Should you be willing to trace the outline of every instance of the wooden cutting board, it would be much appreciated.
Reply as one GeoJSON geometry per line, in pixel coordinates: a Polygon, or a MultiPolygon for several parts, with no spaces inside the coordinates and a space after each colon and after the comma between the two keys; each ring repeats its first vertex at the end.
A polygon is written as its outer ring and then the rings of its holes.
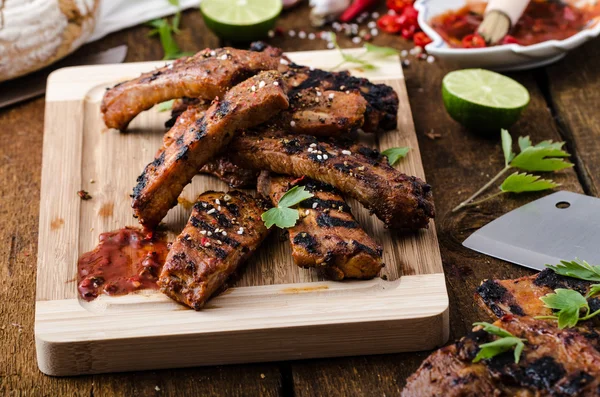
{"type": "MultiPolygon", "coordinates": [[[[77,260],[81,254],[95,248],[100,233],[138,224],[132,216],[129,197],[138,175],[160,146],[168,113],[152,109],[139,115],[124,134],[104,127],[99,108],[105,88],[161,66],[164,61],[67,68],[54,72],[49,78],[46,99],[39,238],[35,331],[38,364],[41,371],[50,375],[71,375],[175,367],[372,354],[433,349],[448,340],[448,299],[434,223],[428,229],[412,234],[403,234],[384,229],[383,224],[355,202],[350,202],[353,212],[365,229],[383,245],[385,267],[380,278],[367,281],[332,282],[323,280],[314,271],[297,268],[292,261],[289,244],[274,232],[247,265],[234,287],[210,301],[203,311],[196,312],[179,305],[157,291],[146,291],[119,297],[102,296],[91,302],[82,301],[77,294],[77,260]],[[82,189],[91,193],[92,199],[84,202],[76,193],[82,189]]],[[[398,59],[373,60],[378,70],[353,73],[393,87],[399,96],[398,130],[364,137],[365,143],[381,149],[407,145],[413,149],[397,166],[403,172],[425,178],[402,71],[398,59]]],[[[172,238],[182,229],[190,213],[187,203],[206,190],[227,190],[227,185],[209,176],[197,176],[182,194],[182,203],[171,210],[165,220],[172,238]]],[[[337,51],[311,51],[287,54],[297,63],[327,69],[342,61],[337,51]]]]}

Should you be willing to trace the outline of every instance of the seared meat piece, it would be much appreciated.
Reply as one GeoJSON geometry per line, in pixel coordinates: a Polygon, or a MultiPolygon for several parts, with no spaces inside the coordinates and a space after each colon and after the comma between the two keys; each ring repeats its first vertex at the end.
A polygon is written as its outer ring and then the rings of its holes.
{"type": "MultiPolygon", "coordinates": [[[[552,315],[551,310],[545,307],[543,302],[539,298],[553,292],[556,288],[573,289],[584,295],[588,292],[591,282],[563,276],[556,274],[552,269],[547,269],[535,275],[510,280],[486,280],[477,288],[476,297],[480,304],[494,317],[501,317],[506,314],[512,314],[518,316],[537,316],[552,315]]],[[[588,301],[593,311],[600,309],[600,297],[590,297],[588,301]]]]}
{"type": "Polygon", "coordinates": [[[211,296],[222,287],[230,275],[253,253],[268,234],[261,217],[265,209],[263,203],[244,193],[233,191],[228,193],[216,192],[207,192],[199,196],[186,226],[173,243],[159,278],[158,284],[161,291],[173,299],[196,310],[200,310],[211,296]]]}
{"type": "Polygon", "coordinates": [[[199,173],[211,174],[217,177],[226,183],[231,187],[236,188],[250,188],[255,187],[259,173],[259,171],[251,169],[247,169],[240,167],[233,163],[231,161],[227,156],[221,156],[210,161],[200,169],[199,173]]]}
{"type": "Polygon", "coordinates": [[[375,277],[383,267],[381,246],[369,237],[354,218],[348,205],[336,189],[330,186],[304,178],[298,179],[293,177],[277,175],[272,175],[267,171],[262,171],[258,181],[258,191],[276,206],[283,195],[295,185],[303,186],[315,196],[299,203],[300,219],[294,227],[288,229],[292,253],[296,265],[306,268],[315,267],[329,278],[335,280],[347,278],[369,279],[375,277]]]}
{"type": "Polygon", "coordinates": [[[489,342],[497,338],[478,328],[455,344],[442,348],[428,357],[417,371],[409,379],[402,393],[402,397],[451,396],[520,396],[524,397],[561,396],[598,396],[600,391],[600,352],[592,345],[588,339],[572,329],[560,330],[549,322],[539,321],[526,317],[520,318],[506,316],[493,323],[520,338],[526,339],[525,347],[518,365],[514,363],[513,351],[509,351],[489,359],[476,363],[471,363],[479,350],[479,345],[489,342]]]}
{"type": "Polygon", "coordinates": [[[430,219],[434,217],[434,208],[430,186],[418,178],[406,175],[391,167],[378,151],[363,146],[352,152],[331,144],[317,141],[316,137],[301,135],[274,138],[247,134],[235,139],[229,147],[230,158],[237,164],[245,168],[250,168],[299,177],[305,176],[333,186],[346,195],[355,198],[374,213],[389,227],[396,228],[415,229],[427,227],[430,219]]]}
{"type": "Polygon", "coordinates": [[[172,128],[175,124],[180,115],[184,112],[191,106],[198,108],[205,111],[210,106],[210,101],[202,99],[196,98],[183,97],[178,99],[173,100],[171,111],[171,115],[170,119],[165,122],[165,128],[172,128]]]}
{"type": "Polygon", "coordinates": [[[281,50],[270,47],[261,52],[245,51],[227,47],[213,50],[207,48],[190,57],[181,58],[170,65],[142,75],[138,78],[118,84],[105,93],[101,107],[107,127],[125,130],[130,121],[139,113],[150,108],[156,104],[175,98],[188,97],[198,97],[211,100],[218,96],[222,97],[230,87],[261,71],[268,70],[276,70],[280,62],[281,50]]]}
{"type": "Polygon", "coordinates": [[[185,132],[194,125],[194,123],[203,118],[210,105],[203,102],[198,102],[185,108],[177,118],[172,126],[163,137],[163,147],[159,150],[162,150],[170,145],[180,137],[184,136],[185,132]]]}
{"type": "Polygon", "coordinates": [[[223,100],[215,100],[202,118],[194,121],[190,118],[190,123],[177,126],[182,133],[170,145],[159,151],[154,161],[149,164],[137,180],[137,185],[134,189],[132,207],[141,224],[150,228],[156,226],[163,218],[171,207],[176,205],[178,197],[185,186],[189,183],[200,168],[217,155],[230,142],[236,131],[263,123],[288,105],[287,97],[282,89],[283,85],[280,73],[273,71],[261,73],[239,84],[226,93],[223,100]]]}
{"type": "Polygon", "coordinates": [[[284,64],[279,67],[290,89],[289,94],[291,99],[297,93],[312,89],[318,88],[322,91],[357,91],[363,96],[367,103],[364,119],[365,119],[362,129],[367,132],[375,132],[379,130],[389,130],[397,128],[397,117],[399,100],[397,94],[392,87],[384,84],[374,84],[364,78],[353,77],[347,71],[337,72],[330,72],[298,65],[281,60],[284,64]]]}

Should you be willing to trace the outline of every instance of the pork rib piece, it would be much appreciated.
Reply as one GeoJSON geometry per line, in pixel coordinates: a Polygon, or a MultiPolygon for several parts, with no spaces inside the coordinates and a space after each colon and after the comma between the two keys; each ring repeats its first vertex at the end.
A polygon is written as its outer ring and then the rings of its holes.
{"type": "Polygon", "coordinates": [[[137,179],[137,185],[134,189],[132,207],[141,224],[149,228],[156,226],[164,217],[170,208],[176,205],[178,196],[200,168],[217,155],[231,140],[237,130],[255,126],[266,121],[281,110],[288,107],[288,100],[283,90],[283,82],[279,73],[274,71],[262,72],[239,84],[226,93],[223,100],[215,100],[202,118],[195,120],[190,116],[188,125],[183,122],[177,126],[183,133],[178,135],[174,142],[162,149],[137,179]]]}
{"type": "Polygon", "coordinates": [[[233,191],[228,193],[216,192],[206,192],[198,197],[187,225],[173,243],[159,278],[158,284],[161,291],[173,299],[196,310],[200,310],[211,296],[222,287],[231,274],[257,249],[268,233],[261,219],[261,215],[266,209],[261,201],[241,192],[233,191]]]}
{"type": "Polygon", "coordinates": [[[229,88],[236,84],[261,71],[277,69],[280,63],[281,55],[281,50],[270,47],[261,52],[247,51],[226,47],[213,50],[207,48],[190,57],[181,58],[170,65],[142,75],[138,78],[121,83],[110,89],[105,93],[101,106],[105,124],[109,127],[124,131],[132,119],[141,112],[150,108],[156,104],[175,98],[188,97],[198,97],[211,100],[218,96],[222,97],[229,88]]]}
{"type": "Polygon", "coordinates": [[[270,171],[275,173],[300,177],[304,176],[333,186],[345,195],[355,198],[374,213],[389,227],[394,228],[415,229],[427,227],[429,221],[435,214],[432,198],[431,187],[417,177],[406,175],[391,167],[378,151],[363,147],[359,147],[351,152],[329,143],[319,142],[315,137],[302,135],[298,136],[272,137],[246,134],[234,139],[229,147],[230,159],[241,167],[270,171]]]}
{"type": "Polygon", "coordinates": [[[489,342],[497,338],[478,328],[455,344],[443,348],[429,356],[409,379],[402,393],[402,397],[455,396],[516,396],[529,397],[560,396],[597,396],[600,389],[600,351],[584,336],[572,329],[560,330],[550,323],[526,317],[505,316],[493,324],[520,338],[526,339],[525,347],[518,364],[515,364],[512,350],[476,363],[472,363],[482,344],[489,342]]]}
{"type": "Polygon", "coordinates": [[[300,179],[292,177],[272,174],[263,170],[258,181],[258,191],[276,206],[283,195],[294,186],[303,186],[315,196],[303,201],[299,205],[300,219],[294,227],[288,229],[292,253],[296,265],[306,268],[315,267],[327,277],[334,280],[341,280],[347,278],[369,279],[375,277],[383,267],[382,258],[382,248],[365,232],[354,218],[348,205],[336,189],[330,186],[304,178],[300,179]]]}

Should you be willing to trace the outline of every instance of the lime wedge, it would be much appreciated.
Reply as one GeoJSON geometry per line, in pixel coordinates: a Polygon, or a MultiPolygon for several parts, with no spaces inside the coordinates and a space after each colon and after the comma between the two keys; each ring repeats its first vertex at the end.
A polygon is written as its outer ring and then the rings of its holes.
{"type": "Polygon", "coordinates": [[[526,88],[512,79],[497,73],[481,69],[466,69],[448,73],[444,78],[442,84],[442,94],[446,109],[452,118],[469,129],[482,132],[498,132],[502,128],[508,128],[518,120],[530,101],[530,97],[526,88]]]}
{"type": "Polygon", "coordinates": [[[223,39],[234,41],[251,41],[260,39],[266,37],[269,30],[273,28],[282,8],[282,0],[202,0],[200,4],[200,8],[207,26],[216,34],[223,39]]]}

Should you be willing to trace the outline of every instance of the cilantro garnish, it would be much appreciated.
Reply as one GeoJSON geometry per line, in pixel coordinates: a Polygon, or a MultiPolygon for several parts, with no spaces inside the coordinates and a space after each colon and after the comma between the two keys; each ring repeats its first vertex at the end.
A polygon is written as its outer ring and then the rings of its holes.
{"type": "Polygon", "coordinates": [[[393,165],[401,159],[405,157],[411,149],[408,147],[393,147],[395,148],[390,148],[383,151],[382,154],[386,156],[387,156],[389,164],[393,165]]]}
{"type": "Polygon", "coordinates": [[[452,210],[454,212],[465,207],[477,205],[505,193],[517,193],[537,191],[541,191],[557,187],[561,185],[549,179],[541,179],[537,176],[525,173],[516,172],[506,178],[500,186],[500,192],[488,196],[483,199],[475,201],[476,198],[489,188],[511,169],[517,169],[530,172],[548,172],[573,167],[573,164],[564,159],[571,155],[563,149],[565,142],[555,142],[548,140],[533,145],[528,136],[518,138],[519,154],[514,153],[512,148],[513,144],[512,138],[506,129],[501,129],[502,148],[505,161],[505,167],[480,189],[470,197],[452,210]]]}
{"type": "Polygon", "coordinates": [[[377,69],[377,66],[363,59],[364,56],[371,53],[381,58],[397,55],[399,54],[396,49],[389,47],[378,46],[368,43],[364,45],[365,52],[356,56],[344,52],[338,45],[336,36],[334,33],[330,33],[331,41],[340,53],[343,59],[344,60],[330,70],[335,70],[348,63],[359,65],[359,67],[365,70],[373,70],[377,69]]]}
{"type": "Polygon", "coordinates": [[[477,322],[472,325],[475,326],[482,326],[484,331],[492,335],[498,336],[500,338],[495,341],[479,345],[480,349],[473,361],[475,363],[483,359],[489,359],[514,348],[514,355],[515,363],[519,362],[521,354],[525,346],[524,343],[525,339],[518,338],[509,332],[492,324],[485,322],[477,322]]]}
{"type": "Polygon", "coordinates": [[[560,264],[554,265],[546,265],[546,267],[552,270],[556,273],[560,275],[566,276],[588,281],[595,281],[600,282],[600,265],[591,265],[585,261],[576,259],[572,261],[561,261],[560,264]]]}
{"type": "Polygon", "coordinates": [[[180,32],[179,25],[181,17],[181,13],[179,5],[179,0],[167,0],[171,5],[176,6],[178,9],[170,24],[167,18],[153,20],[147,23],[147,25],[153,28],[149,33],[149,37],[158,34],[164,54],[163,59],[166,60],[170,60],[193,54],[189,52],[182,52],[176,42],[173,36],[173,33],[177,34],[180,32]]]}
{"type": "Polygon", "coordinates": [[[280,228],[289,228],[295,225],[299,217],[298,210],[290,208],[309,198],[313,197],[314,195],[306,190],[304,186],[295,186],[284,194],[279,201],[277,206],[263,213],[261,217],[264,222],[266,227],[270,228],[274,225],[280,228]]]}
{"type": "MultiPolygon", "coordinates": [[[[577,291],[573,290],[559,288],[552,293],[545,295],[539,299],[544,302],[545,306],[556,311],[554,315],[544,316],[537,316],[536,319],[552,319],[558,321],[558,326],[561,330],[566,327],[573,327],[580,321],[586,321],[600,314],[600,309],[592,313],[587,300],[584,296],[577,291]]],[[[595,292],[598,292],[598,285],[594,285],[595,292]]]]}

